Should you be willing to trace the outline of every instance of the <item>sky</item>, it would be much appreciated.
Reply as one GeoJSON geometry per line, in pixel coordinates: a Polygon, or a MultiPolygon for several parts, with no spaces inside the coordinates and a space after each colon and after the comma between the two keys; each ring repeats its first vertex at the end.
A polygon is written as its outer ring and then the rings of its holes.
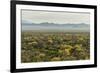
{"type": "Polygon", "coordinates": [[[80,23],[90,24],[90,14],[88,13],[80,13],[76,12],[78,13],[74,12],[62,12],[58,11],[60,12],[56,11],[41,11],[27,10],[22,10],[21,13],[22,17],[22,21],[25,21],[35,23],[41,23],[45,22],[52,23],[56,23],[60,24],[71,23],[75,24],[80,23]]]}

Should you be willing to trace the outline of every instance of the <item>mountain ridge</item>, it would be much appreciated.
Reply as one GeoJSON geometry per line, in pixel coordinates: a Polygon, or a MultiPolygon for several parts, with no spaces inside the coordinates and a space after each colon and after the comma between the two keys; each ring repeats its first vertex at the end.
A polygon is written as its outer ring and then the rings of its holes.
{"type": "Polygon", "coordinates": [[[79,30],[80,31],[81,30],[86,31],[84,30],[89,31],[90,29],[90,25],[89,24],[81,23],[76,24],[68,23],[61,24],[55,23],[41,22],[43,23],[22,23],[22,30],[62,30],[60,31],[65,30],[63,31],[68,30],[79,30]]]}

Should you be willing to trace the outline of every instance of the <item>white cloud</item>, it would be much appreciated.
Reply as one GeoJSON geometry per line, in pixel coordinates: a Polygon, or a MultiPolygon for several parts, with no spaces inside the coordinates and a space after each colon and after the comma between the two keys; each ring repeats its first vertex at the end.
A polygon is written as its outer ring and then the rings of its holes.
{"type": "Polygon", "coordinates": [[[90,14],[88,13],[81,13],[67,12],[61,12],[47,11],[38,11],[26,10],[22,10],[22,20],[28,20],[33,22],[34,23],[48,22],[53,23],[84,23],[89,24],[90,22],[90,14]]]}

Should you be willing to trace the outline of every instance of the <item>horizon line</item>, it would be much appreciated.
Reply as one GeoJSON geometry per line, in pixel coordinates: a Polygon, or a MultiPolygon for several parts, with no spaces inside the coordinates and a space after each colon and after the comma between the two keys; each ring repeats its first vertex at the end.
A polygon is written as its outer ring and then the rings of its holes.
{"type": "MultiPolygon", "coordinates": [[[[83,24],[90,25],[87,23],[60,23],[48,22],[42,22],[38,23],[34,22],[30,22],[28,23],[30,24],[44,24],[42,23],[53,24],[61,25],[70,24],[83,24]]],[[[20,24],[27,23],[29,22],[20,22],[22,23],[20,24]]]]}

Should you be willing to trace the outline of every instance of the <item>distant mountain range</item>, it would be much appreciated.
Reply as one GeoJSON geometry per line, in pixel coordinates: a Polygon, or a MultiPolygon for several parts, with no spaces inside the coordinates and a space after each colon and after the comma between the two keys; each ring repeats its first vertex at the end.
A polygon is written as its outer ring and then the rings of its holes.
{"type": "Polygon", "coordinates": [[[22,22],[22,28],[23,32],[25,30],[35,30],[39,31],[37,30],[42,31],[89,31],[90,29],[90,25],[88,24],[83,23],[75,24],[68,23],[64,24],[50,23],[46,22],[40,23],[36,23],[26,22],[22,22]]]}

